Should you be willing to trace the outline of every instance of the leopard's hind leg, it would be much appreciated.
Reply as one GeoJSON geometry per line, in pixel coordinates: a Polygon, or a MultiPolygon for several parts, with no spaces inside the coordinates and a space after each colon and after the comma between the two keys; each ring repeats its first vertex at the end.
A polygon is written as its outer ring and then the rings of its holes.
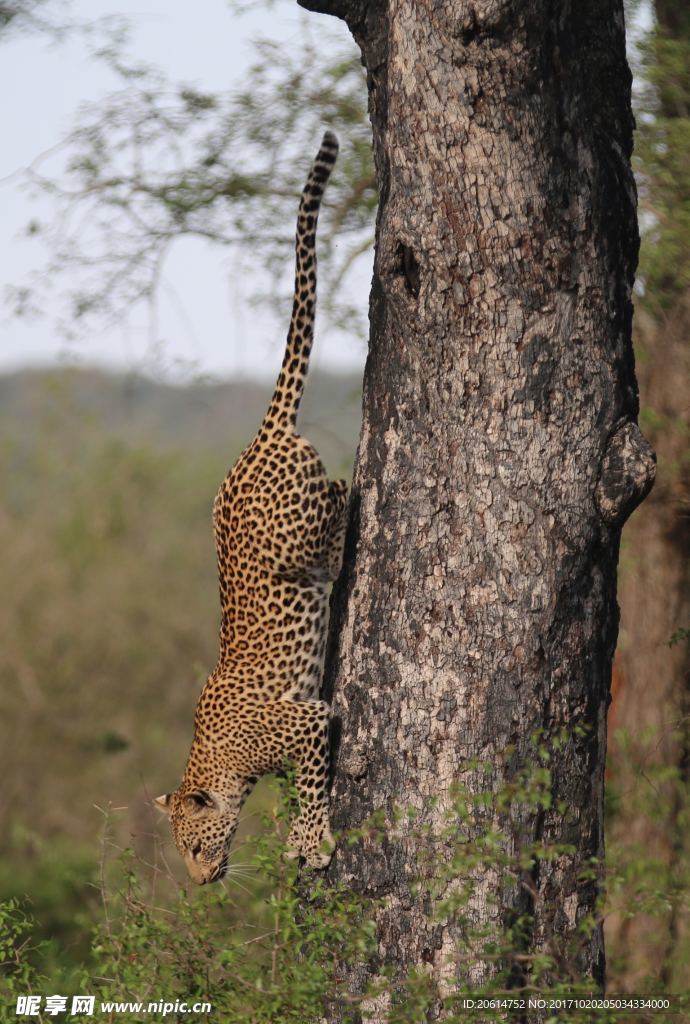
{"type": "Polygon", "coordinates": [[[313,464],[298,466],[296,471],[282,483],[279,491],[273,487],[268,494],[260,490],[245,502],[243,523],[246,534],[252,538],[253,558],[266,568],[284,578],[296,577],[304,574],[324,583],[337,577],[342,563],[342,552],[347,521],[348,500],[347,487],[345,480],[329,481],[315,454],[313,464]]]}

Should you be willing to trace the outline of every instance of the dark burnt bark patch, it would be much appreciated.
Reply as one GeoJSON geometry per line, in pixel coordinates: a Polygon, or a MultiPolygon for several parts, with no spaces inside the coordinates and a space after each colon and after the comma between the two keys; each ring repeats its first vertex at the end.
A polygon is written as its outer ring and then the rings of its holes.
{"type": "Polygon", "coordinates": [[[532,400],[537,410],[541,410],[549,404],[549,397],[554,385],[554,379],[557,375],[558,363],[558,357],[551,339],[543,334],[534,334],[521,349],[521,365],[525,374],[525,385],[515,393],[515,400],[521,402],[532,400]]]}
{"type": "Polygon", "coordinates": [[[404,243],[399,241],[396,252],[395,272],[403,278],[407,291],[414,299],[418,299],[420,288],[420,269],[419,264],[412,248],[404,243]]]}

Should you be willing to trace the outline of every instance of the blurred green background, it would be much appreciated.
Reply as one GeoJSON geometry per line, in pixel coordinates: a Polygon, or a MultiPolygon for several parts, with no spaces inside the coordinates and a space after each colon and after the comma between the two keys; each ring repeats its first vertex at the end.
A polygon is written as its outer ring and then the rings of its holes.
{"type": "MultiPolygon", "coordinates": [[[[192,733],[195,698],[216,660],[219,608],[210,508],[221,479],[261,422],[273,386],[253,383],[170,387],[141,377],[65,369],[21,372],[0,379],[0,474],[4,482],[0,510],[0,558],[3,580],[0,602],[0,712],[6,737],[0,749],[2,836],[1,893],[28,893],[37,906],[45,895],[69,932],[74,930],[73,904],[65,899],[60,886],[84,888],[84,865],[93,862],[105,812],[109,809],[114,833],[124,845],[132,836],[136,850],[147,857],[158,818],[147,801],[178,784],[192,733]]],[[[333,476],[350,475],[359,429],[360,383],[355,378],[318,376],[309,383],[301,420],[333,476]]]]}

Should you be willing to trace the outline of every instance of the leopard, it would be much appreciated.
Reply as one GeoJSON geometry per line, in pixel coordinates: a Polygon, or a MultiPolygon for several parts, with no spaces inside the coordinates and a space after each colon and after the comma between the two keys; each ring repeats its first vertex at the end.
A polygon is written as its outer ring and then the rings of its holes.
{"type": "Polygon", "coordinates": [[[288,834],[286,854],[315,870],[327,867],[334,849],[328,806],[330,706],[320,697],[325,649],[330,585],[340,573],[348,514],[348,489],[345,479],[330,480],[315,448],[296,431],[297,417],[306,380],[314,333],[316,298],[316,229],[322,197],[340,147],[335,133],[326,130],[302,191],[297,217],[293,306],[283,360],[270,404],[257,433],[223,479],[212,507],[221,610],[218,659],[200,694],[195,711],[193,739],[181,783],[177,789],[154,800],[169,817],[173,839],[191,880],[201,885],[221,880],[227,872],[231,847],[245,801],[261,775],[293,770],[298,808],[288,834]]]}

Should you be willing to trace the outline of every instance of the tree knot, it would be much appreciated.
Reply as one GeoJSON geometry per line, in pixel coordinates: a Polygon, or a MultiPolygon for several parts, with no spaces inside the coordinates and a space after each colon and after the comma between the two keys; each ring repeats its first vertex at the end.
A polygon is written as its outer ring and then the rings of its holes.
{"type": "Polygon", "coordinates": [[[364,751],[360,749],[354,749],[349,751],[341,760],[339,767],[340,771],[354,781],[359,781],[366,776],[368,769],[368,759],[364,751]]]}
{"type": "Polygon", "coordinates": [[[620,527],[653,487],[656,471],[656,455],[636,423],[628,421],[620,425],[609,438],[601,460],[599,479],[595,491],[595,502],[600,515],[607,525],[620,527]]]}

